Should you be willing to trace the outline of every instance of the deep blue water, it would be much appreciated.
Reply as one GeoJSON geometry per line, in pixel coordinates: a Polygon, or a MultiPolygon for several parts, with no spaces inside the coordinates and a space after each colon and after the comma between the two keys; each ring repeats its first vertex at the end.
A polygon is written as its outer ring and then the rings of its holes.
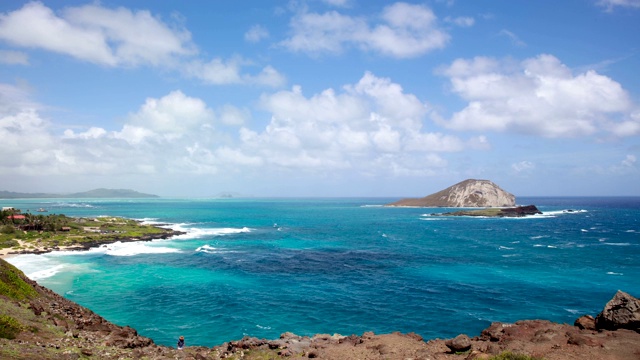
{"type": "Polygon", "coordinates": [[[169,240],[140,243],[116,244],[86,252],[18,256],[8,259],[41,284],[119,324],[131,326],[160,344],[173,346],[178,336],[185,335],[188,345],[212,346],[247,335],[274,339],[287,330],[303,336],[321,333],[361,334],[365,332],[415,332],[426,338],[451,337],[463,332],[473,336],[493,322],[538,318],[571,323],[582,314],[596,315],[619,288],[640,297],[640,198],[548,198],[518,198],[518,204],[536,204],[545,215],[519,219],[433,217],[427,214],[453,209],[389,208],[378,206],[397,199],[228,199],[199,200],[169,199],[139,200],[6,200],[1,206],[14,206],[25,210],[43,207],[52,212],[76,216],[122,216],[161,223],[187,231],[188,235],[169,240]]]}

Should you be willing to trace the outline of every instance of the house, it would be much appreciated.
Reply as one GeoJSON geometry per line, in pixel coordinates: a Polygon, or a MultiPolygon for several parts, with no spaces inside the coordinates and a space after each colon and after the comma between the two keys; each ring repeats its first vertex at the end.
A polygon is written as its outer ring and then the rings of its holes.
{"type": "Polygon", "coordinates": [[[9,215],[9,218],[13,220],[13,221],[20,220],[24,220],[26,219],[25,215],[17,214],[13,214],[9,215]]]}

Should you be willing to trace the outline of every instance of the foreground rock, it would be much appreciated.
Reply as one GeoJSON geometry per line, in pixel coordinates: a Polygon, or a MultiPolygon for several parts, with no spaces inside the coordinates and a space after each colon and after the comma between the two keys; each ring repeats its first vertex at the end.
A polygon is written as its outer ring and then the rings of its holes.
{"type": "Polygon", "coordinates": [[[605,306],[603,310],[595,319],[595,327],[600,330],[607,330],[628,329],[640,332],[640,300],[622,291],[618,291],[615,295],[605,306]]]}
{"type": "Polygon", "coordinates": [[[488,180],[483,180],[467,179],[448,188],[422,198],[409,198],[400,200],[386,205],[387,206],[422,207],[506,207],[515,206],[515,196],[507,192],[494,183],[488,180]]]}
{"type": "MultiPolygon", "coordinates": [[[[319,334],[311,337],[285,333],[277,340],[268,340],[248,337],[213,347],[187,347],[181,350],[154,344],[152,340],[139,335],[135,329],[115,325],[89,310],[61,297],[27,278],[13,266],[0,258],[0,359],[49,359],[53,360],[82,359],[242,359],[253,360],[276,359],[333,359],[404,360],[487,359],[505,352],[533,356],[547,360],[581,359],[590,360],[613,360],[640,359],[640,333],[620,326],[615,331],[593,330],[596,322],[593,317],[583,316],[574,326],[541,320],[529,320],[512,323],[494,322],[478,336],[470,338],[466,335],[460,335],[452,339],[438,339],[425,341],[418,335],[397,333],[377,335],[372,332],[350,336],[319,334]]],[[[636,314],[638,299],[620,291],[606,306],[601,319],[613,312],[618,321],[635,318],[628,313],[636,314]]],[[[623,321],[618,324],[634,324],[634,321],[623,321]]]]}

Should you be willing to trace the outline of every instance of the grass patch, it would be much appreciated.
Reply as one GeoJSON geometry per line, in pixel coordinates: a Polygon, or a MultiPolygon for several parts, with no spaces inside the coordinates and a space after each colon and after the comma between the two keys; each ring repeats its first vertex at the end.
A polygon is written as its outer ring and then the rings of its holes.
{"type": "Polygon", "coordinates": [[[545,360],[542,358],[529,356],[529,355],[513,353],[509,351],[507,351],[500,354],[490,358],[490,360],[545,360]]]}
{"type": "Polygon", "coordinates": [[[0,260],[0,295],[19,301],[36,297],[38,294],[32,286],[23,280],[24,274],[19,270],[4,260],[0,260]]]}
{"type": "Polygon", "coordinates": [[[0,315],[0,338],[10,339],[14,339],[18,334],[24,330],[24,328],[20,322],[14,318],[10,316],[6,315],[0,315]]]}

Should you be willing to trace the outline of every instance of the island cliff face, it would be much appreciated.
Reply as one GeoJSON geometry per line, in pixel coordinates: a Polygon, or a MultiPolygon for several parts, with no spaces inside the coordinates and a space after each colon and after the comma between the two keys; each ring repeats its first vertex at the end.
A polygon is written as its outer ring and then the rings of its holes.
{"type": "Polygon", "coordinates": [[[515,197],[512,193],[507,192],[494,183],[488,180],[467,179],[448,188],[422,198],[407,198],[385,205],[389,206],[426,207],[510,207],[515,206],[515,197]]]}

